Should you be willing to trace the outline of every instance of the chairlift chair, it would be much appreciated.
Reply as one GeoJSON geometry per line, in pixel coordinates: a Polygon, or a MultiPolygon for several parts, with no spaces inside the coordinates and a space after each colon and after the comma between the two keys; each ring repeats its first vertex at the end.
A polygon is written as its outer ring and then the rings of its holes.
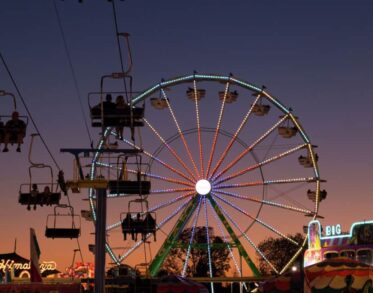
{"type": "Polygon", "coordinates": [[[28,123],[28,116],[19,116],[17,110],[16,99],[14,94],[7,92],[3,90],[0,90],[0,96],[10,96],[13,102],[13,109],[12,113],[2,114],[0,112],[0,143],[5,143],[6,139],[6,135],[9,135],[8,139],[8,143],[12,145],[18,143],[23,144],[23,140],[25,136],[28,123]],[[17,115],[18,119],[23,122],[19,124],[21,125],[7,125],[8,121],[11,124],[12,119],[14,115],[17,115]]]}
{"type": "Polygon", "coordinates": [[[36,207],[37,206],[59,205],[61,197],[61,192],[51,192],[51,191],[55,185],[57,189],[57,185],[48,183],[40,183],[36,184],[35,183],[31,184],[23,184],[20,186],[19,197],[18,202],[22,205],[27,205],[28,207],[32,206],[36,207]],[[45,187],[41,192],[39,189],[33,190],[32,187],[35,184],[38,188],[41,186],[45,187]],[[46,192],[46,187],[49,189],[46,192]],[[27,189],[27,191],[24,190],[27,189]]]}
{"type": "Polygon", "coordinates": [[[58,191],[58,184],[54,182],[53,170],[51,166],[41,163],[36,163],[31,160],[32,147],[34,139],[38,134],[32,134],[31,137],[28,160],[30,164],[29,171],[29,183],[22,184],[20,185],[19,196],[18,202],[22,205],[27,205],[29,211],[31,204],[36,210],[36,206],[53,205],[59,205],[61,197],[61,192],[58,191]],[[32,177],[32,169],[49,169],[50,173],[51,181],[50,183],[35,183],[32,177]]]}
{"type": "Polygon", "coordinates": [[[71,239],[80,237],[80,231],[81,219],[79,215],[75,215],[74,212],[73,207],[68,205],[59,205],[54,207],[54,213],[47,216],[45,235],[48,238],[69,238],[71,239]],[[71,217],[71,226],[58,227],[58,223],[57,219],[63,217],[71,217]],[[66,209],[70,211],[66,213],[59,213],[57,209],[66,209]],[[75,219],[79,219],[79,223],[76,227],[75,219]],[[50,224],[52,221],[52,225],[50,224]]]}
{"type": "Polygon", "coordinates": [[[104,102],[104,96],[103,85],[105,78],[116,79],[122,79],[124,80],[129,79],[130,89],[128,92],[131,100],[132,88],[132,76],[128,75],[128,72],[118,72],[102,76],[101,80],[101,84],[100,99],[99,103],[92,107],[91,100],[92,94],[88,94],[88,102],[90,109],[90,115],[92,123],[92,127],[140,127],[145,125],[143,119],[144,117],[145,103],[142,104],[142,106],[134,106],[130,103],[124,103],[119,107],[112,101],[108,100],[109,95],[111,98],[111,92],[106,92],[106,99],[104,102]]]}
{"type": "Polygon", "coordinates": [[[149,195],[151,187],[151,182],[147,179],[146,175],[142,171],[142,159],[141,155],[136,154],[132,156],[124,155],[118,156],[117,163],[117,176],[116,180],[109,180],[108,187],[110,194],[114,194],[143,195],[149,195]],[[136,166],[136,170],[131,170],[137,173],[134,181],[128,178],[128,173],[127,166],[132,165],[136,166]],[[129,157],[135,159],[135,163],[128,162],[129,157]]]}
{"type": "Polygon", "coordinates": [[[121,219],[121,223],[123,235],[125,241],[127,238],[127,234],[130,234],[132,239],[133,240],[137,241],[137,235],[141,233],[142,240],[145,240],[147,235],[150,233],[153,234],[154,241],[156,241],[156,216],[155,212],[148,212],[148,202],[143,199],[137,199],[135,200],[129,201],[128,206],[128,212],[122,213],[120,214],[121,219]],[[135,203],[133,202],[140,203],[145,203],[146,211],[136,212],[131,211],[131,203],[135,203]]]}

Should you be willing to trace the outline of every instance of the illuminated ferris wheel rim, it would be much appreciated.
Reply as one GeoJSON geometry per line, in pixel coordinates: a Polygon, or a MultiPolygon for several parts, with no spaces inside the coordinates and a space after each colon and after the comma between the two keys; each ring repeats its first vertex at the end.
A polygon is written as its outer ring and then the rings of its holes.
{"type": "MultiPolygon", "coordinates": [[[[314,178],[317,186],[316,191],[316,202],[315,211],[310,215],[315,219],[317,215],[319,203],[319,186],[320,178],[317,163],[313,156],[312,146],[308,137],[299,123],[296,117],[278,100],[263,89],[246,82],[238,79],[232,76],[210,75],[193,74],[175,78],[165,81],[163,81],[147,89],[132,99],[132,105],[136,105],[141,102],[144,101],[157,91],[164,91],[166,88],[180,84],[192,82],[204,81],[217,82],[224,82],[235,85],[253,92],[265,98],[274,105],[286,116],[291,120],[299,132],[305,144],[304,143],[305,148],[309,150],[312,158],[314,174],[315,174],[314,178]]],[[[124,258],[118,258],[113,252],[109,244],[106,242],[106,248],[112,259],[118,264],[122,262],[124,258]]],[[[102,138],[98,146],[98,150],[105,146],[104,145],[107,138],[112,134],[111,129],[106,129],[102,138]]],[[[100,152],[97,152],[94,157],[91,172],[91,179],[93,179],[95,175],[95,167],[100,157],[100,152]]],[[[93,190],[89,190],[89,199],[94,220],[95,222],[96,218],[94,207],[94,203],[93,190]]],[[[205,179],[210,184],[207,188],[209,192],[207,194],[211,191],[211,185],[208,178],[205,179]]],[[[131,250],[132,251],[138,247],[141,243],[137,243],[131,250]]],[[[205,196],[203,190],[200,194],[197,190],[196,194],[205,196]]],[[[196,181],[195,189],[197,189],[197,184],[201,181],[196,181]]],[[[301,250],[300,249],[294,257],[298,256],[301,250]]],[[[302,248],[305,244],[305,240],[302,245],[302,248]]],[[[205,203],[205,209],[207,206],[205,203]]]]}
{"type": "Polygon", "coordinates": [[[192,74],[174,78],[166,81],[162,81],[159,83],[145,90],[141,93],[134,97],[132,100],[133,106],[145,99],[158,90],[162,89],[179,84],[184,83],[195,81],[209,81],[228,82],[232,84],[235,84],[244,88],[261,94],[265,96],[285,114],[289,114],[291,119],[297,127],[305,141],[305,142],[310,143],[310,141],[308,137],[294,117],[288,109],[280,102],[278,100],[263,89],[247,82],[238,79],[232,76],[210,75],[196,74],[192,74]]]}

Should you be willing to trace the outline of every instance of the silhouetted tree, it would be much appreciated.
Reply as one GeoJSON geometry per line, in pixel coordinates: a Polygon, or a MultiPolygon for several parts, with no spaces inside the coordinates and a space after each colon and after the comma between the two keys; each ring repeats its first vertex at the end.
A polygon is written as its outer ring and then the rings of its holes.
{"type": "MultiPolygon", "coordinates": [[[[209,268],[207,244],[207,238],[206,227],[195,227],[195,234],[193,240],[193,245],[190,252],[186,273],[187,276],[202,277],[209,277],[209,268]]],[[[176,274],[180,275],[182,272],[186,257],[189,243],[192,232],[192,228],[186,228],[181,234],[178,240],[175,248],[172,248],[161,269],[159,274],[176,274]]],[[[224,244],[224,242],[222,238],[218,236],[214,236],[213,228],[208,228],[211,247],[212,271],[214,276],[224,276],[226,272],[230,269],[229,258],[229,250],[224,244]]]]}
{"type": "MultiPolygon", "coordinates": [[[[270,237],[262,241],[258,245],[259,250],[262,251],[268,260],[278,270],[282,269],[290,260],[294,255],[299,248],[300,247],[295,245],[288,240],[284,238],[274,238],[270,237]]],[[[257,253],[257,257],[259,264],[259,268],[260,272],[264,275],[270,275],[275,274],[273,270],[263,258],[257,253]]],[[[301,244],[304,240],[304,235],[297,233],[293,235],[286,235],[290,238],[301,244]]],[[[303,257],[304,250],[300,255],[300,257],[303,257]]]]}

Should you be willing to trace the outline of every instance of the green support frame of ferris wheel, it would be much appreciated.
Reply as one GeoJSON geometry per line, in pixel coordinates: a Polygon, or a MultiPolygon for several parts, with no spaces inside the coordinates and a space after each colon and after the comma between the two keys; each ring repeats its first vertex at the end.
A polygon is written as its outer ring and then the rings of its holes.
{"type": "MultiPolygon", "coordinates": [[[[198,205],[199,196],[195,196],[180,216],[174,227],[158,252],[149,266],[149,272],[152,277],[156,276],[159,270],[170,251],[174,247],[176,247],[176,242],[180,234],[189,220],[198,205]]],[[[207,197],[218,216],[231,238],[236,247],[237,247],[240,254],[244,259],[251,270],[255,276],[261,276],[259,271],[253,262],[248,255],[235,233],[213,198],[208,194],[207,197]]]]}
{"type": "Polygon", "coordinates": [[[241,256],[243,257],[247,264],[250,268],[255,277],[257,277],[262,276],[260,272],[248,255],[246,251],[243,247],[240,241],[234,232],[232,228],[225,217],[215,201],[211,196],[212,195],[207,195],[207,197],[218,216],[225,228],[229,234],[232,240],[235,244],[241,256]]]}
{"type": "Polygon", "coordinates": [[[190,203],[189,203],[180,216],[174,227],[158,252],[149,266],[149,272],[152,277],[156,276],[159,270],[170,251],[176,244],[176,242],[180,234],[189,220],[191,216],[197,207],[200,196],[195,196],[190,203]]]}

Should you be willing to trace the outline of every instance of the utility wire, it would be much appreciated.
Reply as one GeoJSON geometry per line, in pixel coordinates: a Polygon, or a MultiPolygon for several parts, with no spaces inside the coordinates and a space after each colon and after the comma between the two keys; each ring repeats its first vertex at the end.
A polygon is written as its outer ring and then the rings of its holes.
{"type": "MultiPolygon", "coordinates": [[[[115,27],[117,43],[119,52],[119,55],[121,67],[121,70],[124,74],[124,63],[123,59],[121,46],[119,36],[118,23],[117,19],[117,15],[115,5],[115,0],[112,0],[113,14],[115,27]]],[[[127,85],[125,75],[123,78],[124,88],[125,90],[126,102],[129,103],[128,93],[127,89],[127,85]]]]}
{"type": "Polygon", "coordinates": [[[81,112],[84,122],[86,130],[89,140],[90,146],[93,147],[93,142],[92,138],[88,125],[82,102],[82,100],[79,88],[76,76],[71,57],[67,44],[66,37],[63,28],[61,19],[56,2],[56,0],[53,0],[54,8],[60,32],[64,45],[64,49],[67,57],[70,69],[73,79],[74,85],[79,102],[81,112]]]}
{"type": "Polygon", "coordinates": [[[35,129],[39,135],[43,144],[53,161],[55,165],[58,170],[61,170],[60,167],[57,162],[50,150],[39,130],[34,120],[22,95],[8,66],[1,52],[0,53],[0,57],[9,76],[17,92],[17,93],[21,100],[23,105],[25,108],[35,129]]]}

